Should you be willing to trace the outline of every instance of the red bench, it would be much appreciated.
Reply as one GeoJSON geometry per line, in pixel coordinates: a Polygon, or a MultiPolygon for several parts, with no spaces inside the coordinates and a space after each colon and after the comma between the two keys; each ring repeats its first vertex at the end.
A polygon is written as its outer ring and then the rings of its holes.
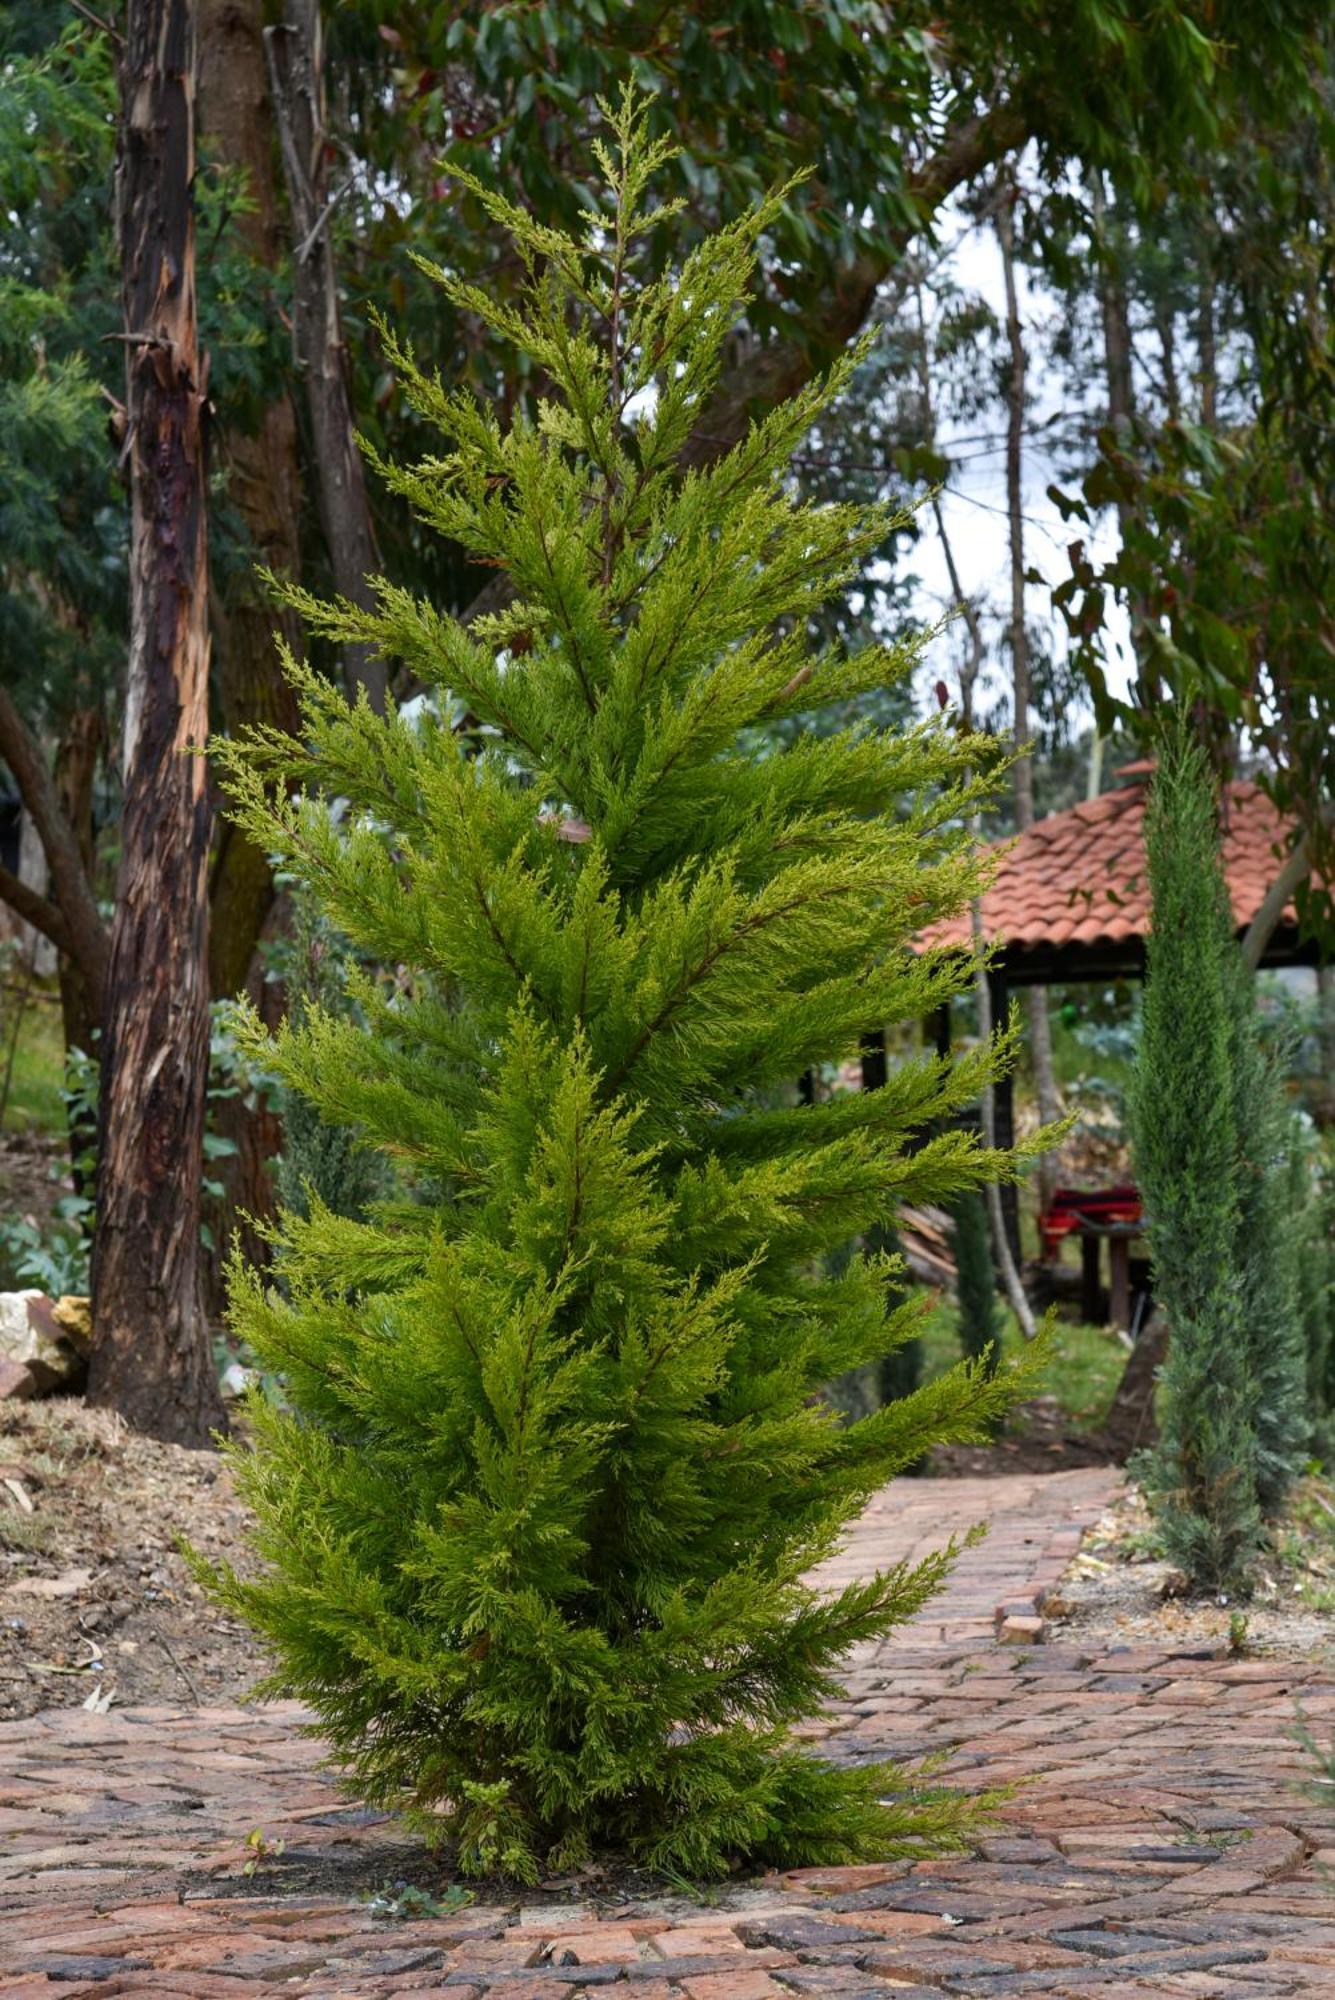
{"type": "Polygon", "coordinates": [[[1050,1206],[1039,1218],[1039,1232],[1044,1261],[1055,1260],[1065,1237],[1078,1230],[1086,1222],[1104,1226],[1139,1223],[1143,1217],[1141,1199],[1134,1185],[1126,1182],[1104,1190],[1085,1190],[1073,1188],[1057,1188],[1050,1206]]]}
{"type": "Polygon", "coordinates": [[[1124,1331],[1131,1325],[1132,1303],[1130,1245],[1142,1228],[1142,1205],[1137,1188],[1127,1182],[1105,1190],[1058,1189],[1049,1208],[1038,1218],[1042,1256],[1047,1263],[1056,1260],[1064,1237],[1077,1232],[1081,1240],[1083,1290],[1082,1307],[1087,1321],[1096,1322],[1102,1317],[1102,1295],[1099,1277],[1100,1247],[1106,1239],[1109,1251],[1109,1317],[1113,1325],[1124,1331]]]}

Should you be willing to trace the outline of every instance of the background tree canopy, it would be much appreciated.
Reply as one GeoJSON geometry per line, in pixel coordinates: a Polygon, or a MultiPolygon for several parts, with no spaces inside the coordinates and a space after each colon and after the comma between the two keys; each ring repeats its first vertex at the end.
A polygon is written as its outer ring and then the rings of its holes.
{"type": "MultiPolygon", "coordinates": [[[[411,463],[427,444],[370,316],[377,305],[418,360],[512,418],[546,391],[541,368],[496,340],[476,312],[419,282],[410,251],[505,304],[524,270],[479,190],[498,189],[539,224],[573,228],[594,199],[585,179],[598,102],[631,80],[650,96],[650,131],[675,143],[662,192],[680,200],[683,252],[797,173],[759,242],[755,296],[730,333],[718,385],[681,450],[684,464],[707,465],[871,326],[879,335],[790,469],[796,488],[829,499],[943,499],[893,529],[821,621],[854,648],[924,621],[962,592],[970,602],[911,689],[867,695],[865,712],[960,705],[990,730],[1034,737],[1036,809],[1072,801],[1087,786],[1090,737],[1134,738],[1167,694],[1188,697],[1219,768],[1255,770],[1296,822],[1295,851],[1276,879],[1314,929],[1329,923],[1331,730],[1331,351],[1330,16],[1317,0],[947,0],[945,7],[846,0],[427,5],[355,0],[175,0],[194,42],[193,295],[206,380],[208,712],[215,731],[295,722],[274,639],[299,641],[294,617],[256,582],[257,565],[364,604],[368,568],[460,615],[496,603],[494,571],[423,529],[393,488],[361,472],[358,435],[386,460],[411,463]],[[971,450],[1000,454],[1005,431],[1009,484],[992,495],[1015,581],[1005,603],[959,581],[971,450]],[[1035,539],[1026,467],[1047,466],[1071,516],[1069,556],[1057,562],[1035,539]],[[991,284],[956,253],[965,239],[1005,262],[1017,309],[991,284]]],[[[140,332],[123,317],[115,164],[125,158],[138,0],[97,13],[46,0],[8,0],[0,20],[0,904],[55,948],[65,1041],[87,1051],[136,1000],[108,976],[122,871],[123,743],[132,630],[129,547],[138,450],[130,388],[140,332]]],[[[267,969],[287,923],[269,858],[243,831],[213,822],[207,883],[209,990],[279,1004],[267,969]]],[[[211,1226],[221,1242],[239,1205],[263,1215],[277,1127],[261,1102],[218,1099],[225,1199],[211,1226]]],[[[315,637],[313,664],[381,703],[385,670],[364,646],[315,637]]],[[[1031,811],[1022,782],[998,823],[1031,811]]],[[[419,692],[400,666],[389,691],[419,692]]]]}

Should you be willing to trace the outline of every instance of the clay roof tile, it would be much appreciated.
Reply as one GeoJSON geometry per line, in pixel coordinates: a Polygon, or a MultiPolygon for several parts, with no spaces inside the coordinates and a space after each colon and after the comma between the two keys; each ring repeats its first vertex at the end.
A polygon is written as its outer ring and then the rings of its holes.
{"type": "MultiPolygon", "coordinates": [[[[1129,784],[1035,823],[1010,845],[982,902],[985,934],[1029,949],[1144,938],[1150,923],[1149,891],[1143,844],[1143,821],[1147,793],[1144,784],[1129,784]]],[[[1269,797],[1254,784],[1239,781],[1227,787],[1223,861],[1236,924],[1243,928],[1258,909],[1274,872],[1276,856],[1287,847],[1287,827],[1269,797]]],[[[932,926],[922,937],[923,944],[968,945],[971,933],[968,913],[932,926]]]]}

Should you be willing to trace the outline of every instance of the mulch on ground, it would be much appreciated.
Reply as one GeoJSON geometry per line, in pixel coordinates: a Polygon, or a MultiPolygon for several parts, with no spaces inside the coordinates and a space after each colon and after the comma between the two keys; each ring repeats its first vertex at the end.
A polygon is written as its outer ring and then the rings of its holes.
{"type": "Polygon", "coordinates": [[[182,1535],[207,1554],[238,1552],[245,1516],[219,1453],[190,1451],[139,1436],[110,1413],[88,1409],[74,1397],[38,1402],[0,1402],[0,1718],[28,1717],[53,1706],[79,1706],[95,1694],[101,1702],[198,1704],[237,1700],[262,1670],[250,1633],[211,1606],[192,1580],[176,1546],[182,1535]]]}
{"type": "Polygon", "coordinates": [[[1184,1575],[1166,1559],[1142,1491],[1130,1480],[1089,1532],[1048,1611],[1063,1644],[1170,1646],[1179,1651],[1220,1647],[1240,1657],[1335,1657],[1335,1518],[1330,1481],[1311,1477],[1301,1481],[1290,1499],[1287,1518],[1273,1527],[1253,1570],[1253,1592],[1247,1599],[1186,1597],[1184,1575]]]}

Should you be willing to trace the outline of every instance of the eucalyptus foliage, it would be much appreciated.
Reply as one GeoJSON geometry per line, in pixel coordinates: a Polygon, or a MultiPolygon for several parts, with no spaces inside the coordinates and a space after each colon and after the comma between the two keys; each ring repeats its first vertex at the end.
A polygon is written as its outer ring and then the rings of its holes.
{"type": "Polygon", "coordinates": [[[969,1365],[844,1428],[816,1391],[902,1342],[918,1308],[887,1303],[896,1266],[873,1253],[825,1276],[830,1251],[890,1223],[901,1200],[942,1202],[1018,1164],[949,1122],[1013,1053],[1008,1035],[950,1065],[934,1057],[897,1070],[882,1089],[802,1106],[790,1081],[894,1020],[924,1015],[972,976],[957,954],[914,954],[913,935],[967,900],[979,877],[963,825],[993,752],[943,725],[792,732],[758,754],[756,728],[870,691],[911,666],[914,649],[813,652],[810,620],[885,537],[882,509],[801,503],[785,474],[793,448],[856,363],[851,355],[707,470],[683,471],[677,457],[714,383],[782,189],[659,276],[648,248],[676,211],[653,191],[671,156],[627,99],[596,150],[604,180],[576,237],[474,185],[529,274],[521,306],[432,269],[453,306],[524,351],[545,395],[534,417],[501,414],[428,374],[384,326],[404,394],[440,439],[434,456],[379,470],[423,522],[508,579],[508,601],[468,627],[384,580],[373,613],[288,591],[314,633],[369,641],[445,697],[416,721],[374,715],[289,659],[307,730],[301,743],[264,728],[217,747],[241,824],[288,865],[359,954],[396,972],[356,983],[360,1020],[313,1005],[270,1044],[252,1021],[248,1039],[288,1086],[392,1156],[423,1197],[352,1221],[315,1202],[281,1228],[281,1289],[233,1270],[234,1329],[286,1383],[288,1406],[257,1402],[236,1473],[256,1516],[257,1574],[209,1571],[214,1588],[273,1648],[269,1688],[307,1700],[359,1793],[455,1844],[462,1868],[534,1876],[610,1848],[660,1867],[710,1875],[739,1860],[846,1861],[959,1838],[979,1805],[901,1769],[821,1763],[791,1733],[834,1689],[845,1648],[890,1632],[938,1587],[955,1551],[824,1592],[805,1581],[873,1490],[938,1440],[978,1438],[1033,1381],[1033,1363],[991,1377],[969,1365]],[[448,720],[464,703],[479,755],[448,720]]]}

